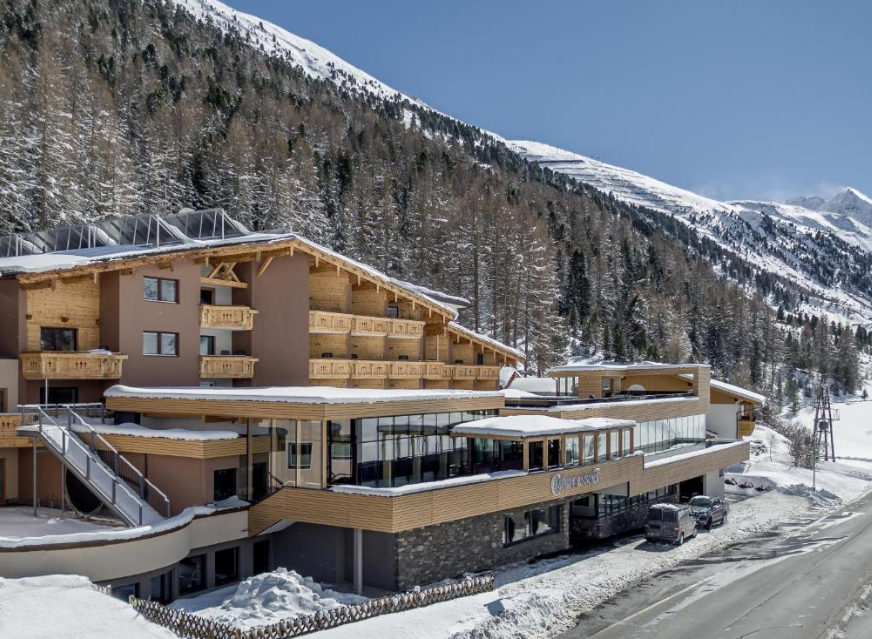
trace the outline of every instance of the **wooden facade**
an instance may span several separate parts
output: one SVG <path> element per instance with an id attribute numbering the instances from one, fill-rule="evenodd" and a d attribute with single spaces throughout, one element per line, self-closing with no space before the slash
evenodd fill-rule
<path id="1" fill-rule="evenodd" d="M 249 509 L 249 535 L 255 535 L 283 519 L 341 527 L 393 533 L 526 506 L 562 498 L 579 496 L 628 482 L 631 497 L 746 460 L 749 453 L 748 444 L 712 449 L 703 454 L 647 469 L 642 456 L 632 456 L 595 465 L 536 472 L 514 478 L 498 479 L 398 496 L 371 495 L 286 487 Z M 599 481 L 591 484 L 582 484 L 554 493 L 552 485 L 555 475 L 567 478 L 591 474 L 598 469 Z"/>

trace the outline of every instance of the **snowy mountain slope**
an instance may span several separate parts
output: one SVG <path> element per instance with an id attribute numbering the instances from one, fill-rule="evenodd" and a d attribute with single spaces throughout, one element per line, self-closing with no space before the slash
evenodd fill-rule
<path id="1" fill-rule="evenodd" d="M 866 271 L 872 255 L 872 228 L 864 223 L 868 198 L 852 189 L 845 189 L 832 201 L 822 205 L 824 209 L 838 206 L 843 213 L 810 210 L 799 206 L 765 202 L 720 202 L 668 184 L 645 175 L 538 142 L 510 141 L 508 146 L 529 160 L 570 176 L 624 202 L 670 215 L 739 256 L 754 267 L 803 290 L 810 296 L 806 311 L 816 313 L 825 312 L 837 320 L 867 324 L 872 322 L 872 285 L 860 275 Z"/>
<path id="2" fill-rule="evenodd" d="M 331 81 L 343 88 L 355 92 L 366 92 L 381 98 L 394 99 L 405 99 L 423 106 L 423 102 L 394 89 L 311 41 L 297 36 L 278 26 L 253 15 L 242 13 L 216 0 L 174 0 L 177 5 L 184 8 L 197 18 L 206 21 L 211 20 L 224 30 L 234 29 L 249 37 L 254 45 L 269 54 L 282 57 L 301 68 L 310 77 Z"/>
<path id="3" fill-rule="evenodd" d="M 872 283 L 865 289 L 852 285 L 852 274 L 857 272 L 855 250 L 872 251 L 872 225 L 863 221 L 870 210 L 864 209 L 864 195 L 857 193 L 846 194 L 838 204 L 840 210 L 857 212 L 861 220 L 822 213 L 816 216 L 813 210 L 777 205 L 769 212 L 770 203 L 726 203 L 706 198 L 646 176 L 543 144 L 528 142 L 509 143 L 491 132 L 480 129 L 481 133 L 508 145 L 521 155 L 579 180 L 629 203 L 674 215 L 700 234 L 718 242 L 756 268 L 795 284 L 811 295 L 807 311 L 817 313 L 825 312 L 853 323 L 872 323 Z M 257 48 L 285 59 L 313 78 L 329 81 L 350 92 L 391 100 L 408 100 L 425 109 L 432 109 L 421 101 L 396 90 L 316 44 L 257 17 L 237 11 L 217 0 L 173 0 L 200 20 L 213 22 L 223 30 L 239 33 Z"/>

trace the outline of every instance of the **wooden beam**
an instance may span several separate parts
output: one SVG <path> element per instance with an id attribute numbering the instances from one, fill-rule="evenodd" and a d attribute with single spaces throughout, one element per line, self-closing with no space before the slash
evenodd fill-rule
<path id="1" fill-rule="evenodd" d="M 273 256 L 269 256 L 263 263 L 261 263 L 257 270 L 256 274 L 258 277 L 264 274 L 271 264 L 274 258 Z"/>
<path id="2" fill-rule="evenodd" d="M 228 286 L 228 287 L 245 289 L 249 288 L 249 284 L 245 282 L 229 280 L 225 280 L 206 277 L 202 277 L 200 280 L 201 285 L 214 286 Z"/>

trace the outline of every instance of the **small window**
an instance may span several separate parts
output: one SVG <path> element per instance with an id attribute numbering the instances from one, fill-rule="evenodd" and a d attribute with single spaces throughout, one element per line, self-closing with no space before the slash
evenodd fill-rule
<path id="1" fill-rule="evenodd" d="M 387 310 L 387 314 L 389 318 L 399 318 L 399 310 L 398 306 L 393 305 L 389 305 Z"/>
<path id="2" fill-rule="evenodd" d="M 131 596 L 138 598 L 140 592 L 138 583 L 133 583 L 117 586 L 112 586 L 111 593 L 113 597 L 122 601 L 127 602 Z"/>
<path id="3" fill-rule="evenodd" d="M 153 355 L 178 356 L 178 333 L 160 332 L 155 332 L 145 331 L 143 334 L 143 355 Z"/>
<path id="4" fill-rule="evenodd" d="M 151 578 L 151 600 L 165 604 L 172 600 L 171 578 L 172 572 L 167 572 Z"/>
<path id="5" fill-rule="evenodd" d="M 200 335 L 200 356 L 208 356 L 215 355 L 215 336 L 207 335 Z"/>
<path id="6" fill-rule="evenodd" d="M 237 481 L 237 470 L 233 468 L 215 470 L 213 474 L 213 500 L 217 502 L 232 497 L 236 495 Z"/>
<path id="7" fill-rule="evenodd" d="M 196 555 L 198 556 L 189 557 L 182 559 L 179 563 L 179 594 L 183 595 L 199 591 L 205 589 L 207 584 L 206 579 L 206 555 Z"/>
<path id="8" fill-rule="evenodd" d="M 297 444 L 294 442 L 287 443 L 288 469 L 296 469 L 298 462 L 301 469 L 310 469 L 311 465 L 313 444 L 310 442 L 304 442 L 300 443 L 299 453 L 299 459 L 297 453 Z"/>
<path id="9" fill-rule="evenodd" d="M 215 293 L 215 289 L 209 288 L 201 288 L 200 293 L 200 303 L 203 305 L 214 305 Z"/>
<path id="10" fill-rule="evenodd" d="M 238 580 L 239 576 L 239 551 L 238 547 L 233 547 L 215 552 L 215 585 L 221 585 Z"/>
<path id="11" fill-rule="evenodd" d="M 565 451 L 566 459 L 566 467 L 577 466 L 580 462 L 579 455 L 579 436 L 568 436 L 565 440 L 566 453 Z"/>
<path id="12" fill-rule="evenodd" d="M 178 280 L 161 278 L 147 277 L 143 277 L 142 283 L 143 299 L 149 301 L 156 301 L 172 303 L 178 303 Z"/>
<path id="13" fill-rule="evenodd" d="M 73 328 L 52 328 L 42 327 L 40 330 L 40 348 L 44 351 L 76 351 L 78 346 L 77 341 L 77 329 Z"/>

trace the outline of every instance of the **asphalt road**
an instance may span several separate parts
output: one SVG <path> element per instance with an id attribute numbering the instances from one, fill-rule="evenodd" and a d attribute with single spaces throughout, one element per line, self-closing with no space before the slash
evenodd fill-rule
<path id="1" fill-rule="evenodd" d="M 581 618 L 577 627 L 562 635 L 560 639 L 813 639 L 872 639 L 872 495 L 844 510 L 821 519 L 786 522 L 776 531 L 765 536 L 689 562 L 678 569 L 662 573 L 625 591 Z"/>

